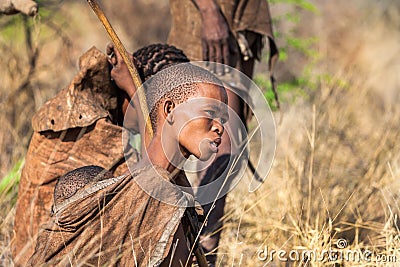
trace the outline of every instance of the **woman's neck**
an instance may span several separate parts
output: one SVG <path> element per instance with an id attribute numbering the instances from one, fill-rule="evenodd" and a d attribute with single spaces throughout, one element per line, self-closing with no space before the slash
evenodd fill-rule
<path id="1" fill-rule="evenodd" d="M 143 159 L 144 161 L 160 167 L 166 170 L 171 174 L 175 173 L 178 166 L 179 171 L 186 159 L 181 156 L 180 153 L 176 153 L 176 147 L 172 144 L 163 145 L 161 141 L 161 137 L 156 134 L 152 140 L 147 148 L 145 153 L 143 155 Z"/>

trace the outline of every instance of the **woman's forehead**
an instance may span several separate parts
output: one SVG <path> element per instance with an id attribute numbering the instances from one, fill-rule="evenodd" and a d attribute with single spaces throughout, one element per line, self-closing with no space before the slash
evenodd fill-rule
<path id="1" fill-rule="evenodd" d="M 208 83 L 201 83 L 199 84 L 198 85 L 198 93 L 197 97 L 201 97 L 214 99 L 220 101 L 224 103 L 227 103 L 227 94 L 225 88 L 220 85 Z"/>
<path id="2" fill-rule="evenodd" d="M 228 111 L 228 107 L 227 102 L 223 101 L 218 97 L 214 97 L 211 95 L 206 95 L 202 96 L 200 95 L 196 95 L 194 96 L 189 98 L 187 102 L 183 103 L 182 108 L 184 107 L 189 110 L 194 111 L 200 109 L 208 109 L 212 110 L 221 116 L 227 116 Z"/>

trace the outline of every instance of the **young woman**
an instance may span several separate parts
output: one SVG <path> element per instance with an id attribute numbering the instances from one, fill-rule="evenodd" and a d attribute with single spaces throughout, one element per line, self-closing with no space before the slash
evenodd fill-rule
<path id="1" fill-rule="evenodd" d="M 141 161 L 132 168 L 130 173 L 117 177 L 90 182 L 80 188 L 71 196 L 61 202 L 53 209 L 54 213 L 49 223 L 45 225 L 39 235 L 35 252 L 28 264 L 33 266 L 38 264 L 61 265 L 69 264 L 74 265 L 87 264 L 133 266 L 181 266 L 191 262 L 191 248 L 186 239 L 185 233 L 188 226 L 183 219 L 184 211 L 193 199 L 181 187 L 189 183 L 177 179 L 175 170 L 179 169 L 180 163 L 191 155 L 201 160 L 206 160 L 217 152 L 224 130 L 223 123 L 228 120 L 227 103 L 227 94 L 219 80 L 206 70 L 188 63 L 171 66 L 161 71 L 148 81 L 146 92 L 149 97 L 148 104 L 154 134 L 147 147 Z"/>

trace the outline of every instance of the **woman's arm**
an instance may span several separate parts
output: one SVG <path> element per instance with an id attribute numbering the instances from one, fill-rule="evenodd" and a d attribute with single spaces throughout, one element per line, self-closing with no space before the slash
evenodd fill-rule
<path id="1" fill-rule="evenodd" d="M 111 77 L 115 83 L 121 90 L 127 94 L 128 98 L 127 100 L 132 105 L 126 105 L 125 111 L 124 109 L 123 111 L 125 115 L 128 111 L 129 120 L 136 120 L 139 130 L 141 137 L 141 149 L 143 153 L 147 143 L 148 138 L 145 138 L 145 121 L 142 113 L 140 107 L 138 96 L 136 93 L 137 89 L 135 86 L 126 64 L 117 50 L 115 49 L 113 44 L 108 44 L 106 51 L 108 56 L 108 60 L 113 67 L 111 71 Z M 133 56 L 130 57 L 133 59 Z M 130 122 L 131 124 L 134 122 Z"/>

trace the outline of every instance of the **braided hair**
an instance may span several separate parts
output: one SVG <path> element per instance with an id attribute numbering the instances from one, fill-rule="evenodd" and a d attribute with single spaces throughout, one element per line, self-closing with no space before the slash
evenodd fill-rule
<path id="1" fill-rule="evenodd" d="M 136 51 L 133 55 L 135 64 L 137 68 L 140 78 L 145 81 L 155 74 L 161 70 L 166 68 L 174 64 L 189 62 L 189 60 L 182 50 L 179 49 L 174 46 L 165 44 L 153 44 L 142 48 Z"/>

